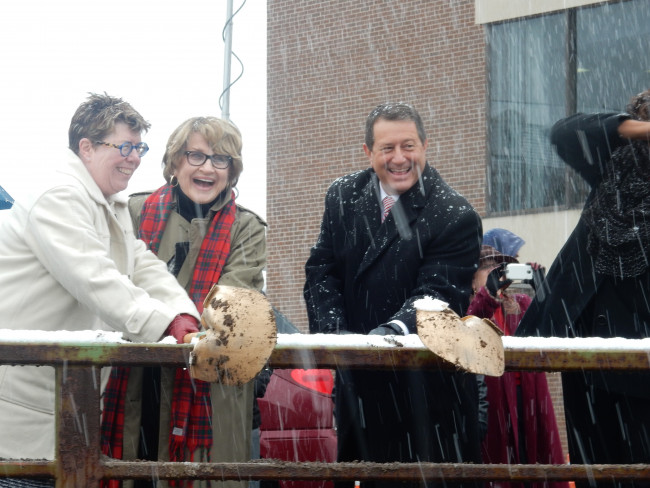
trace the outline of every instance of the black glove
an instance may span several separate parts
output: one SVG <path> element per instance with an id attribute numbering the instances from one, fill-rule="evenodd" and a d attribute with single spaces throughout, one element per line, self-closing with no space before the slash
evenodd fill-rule
<path id="1" fill-rule="evenodd" d="M 535 291 L 541 288 L 542 284 L 545 279 L 545 267 L 542 266 L 536 263 L 526 263 L 530 264 L 533 270 L 533 280 L 527 280 L 526 283 L 530 284 Z"/>
<path id="2" fill-rule="evenodd" d="M 390 335 L 404 335 L 402 329 L 398 325 L 391 323 L 387 323 L 381 325 L 374 329 L 368 332 L 368 335 L 383 335 L 381 336 Z"/>
<path id="3" fill-rule="evenodd" d="M 512 282 L 512 280 L 501 280 L 504 276 L 506 265 L 506 263 L 501 263 L 495 268 L 490 272 L 487 278 L 486 287 L 489 292 L 493 297 L 497 297 L 498 293 L 498 290 L 507 288 Z"/>

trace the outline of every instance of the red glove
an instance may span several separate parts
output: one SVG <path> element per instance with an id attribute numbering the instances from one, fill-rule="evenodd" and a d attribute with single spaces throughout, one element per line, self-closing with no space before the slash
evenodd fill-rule
<path id="1" fill-rule="evenodd" d="M 183 344 L 185 335 L 192 333 L 199 332 L 199 323 L 196 318 L 188 314 L 180 314 L 174 318 L 166 330 L 165 335 L 171 335 L 176 339 L 178 344 Z"/>

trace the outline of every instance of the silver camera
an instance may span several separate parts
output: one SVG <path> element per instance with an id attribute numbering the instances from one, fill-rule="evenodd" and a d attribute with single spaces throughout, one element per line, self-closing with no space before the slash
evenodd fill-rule
<path id="1" fill-rule="evenodd" d="M 507 280 L 533 280 L 533 270 L 530 264 L 509 263 L 506 267 L 505 275 Z"/>

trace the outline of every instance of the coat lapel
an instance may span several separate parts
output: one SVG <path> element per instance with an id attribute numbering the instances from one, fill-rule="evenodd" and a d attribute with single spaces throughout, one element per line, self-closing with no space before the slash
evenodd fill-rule
<path id="1" fill-rule="evenodd" d="M 365 230 L 370 236 L 371 242 L 357 271 L 356 279 L 375 262 L 381 255 L 385 253 L 398 238 L 408 240 L 414 237 L 411 228 L 413 223 L 426 203 L 426 197 L 432 185 L 430 167 L 426 165 L 422 177 L 416 185 L 400 196 L 385 221 L 381 224 L 380 212 L 381 206 L 379 184 L 377 176 L 373 173 L 371 179 L 364 189 L 364 194 L 360 202 L 366 203 L 362 208 L 376 209 L 374 211 L 363 215 Z M 376 204 L 372 205 L 370 199 L 375 200 Z M 429 178 L 423 178 L 426 174 Z"/>

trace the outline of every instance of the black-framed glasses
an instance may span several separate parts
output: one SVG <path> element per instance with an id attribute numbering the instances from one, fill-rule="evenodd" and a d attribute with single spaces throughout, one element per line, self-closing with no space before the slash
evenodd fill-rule
<path id="1" fill-rule="evenodd" d="M 144 141 L 137 144 L 134 144 L 128 141 L 125 142 L 120 145 L 105 142 L 101 141 L 96 141 L 96 144 L 100 144 L 111 147 L 117 148 L 120 152 L 121 156 L 128 157 L 134 149 L 139 157 L 143 157 L 147 153 L 149 149 L 148 145 Z"/>
<path id="2" fill-rule="evenodd" d="M 215 154 L 213 155 L 207 155 L 201 152 L 197 151 L 185 151 L 185 155 L 189 164 L 193 166 L 200 166 L 204 164 L 206 160 L 210 160 L 213 167 L 217 169 L 227 169 L 232 163 L 232 157 L 228 155 Z"/>

